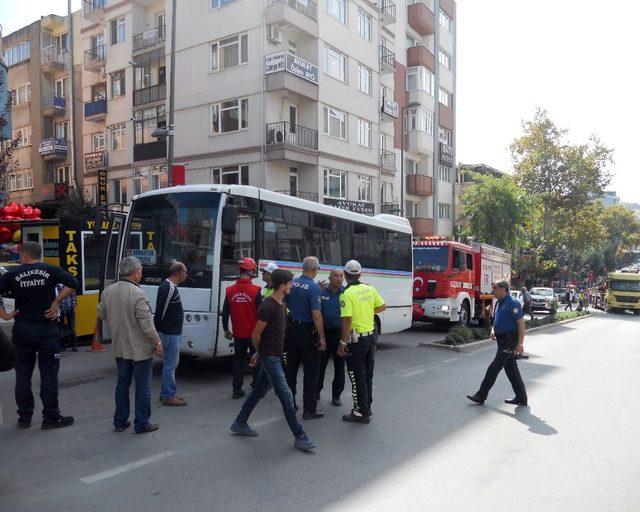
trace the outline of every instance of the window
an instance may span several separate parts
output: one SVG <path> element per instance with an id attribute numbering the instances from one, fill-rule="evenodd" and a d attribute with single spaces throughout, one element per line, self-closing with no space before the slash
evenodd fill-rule
<path id="1" fill-rule="evenodd" d="M 13 130 L 12 133 L 12 140 L 18 140 L 17 147 L 23 147 L 32 145 L 32 126 L 26 126 L 21 128 Z"/>
<path id="2" fill-rule="evenodd" d="M 295 56 L 297 56 L 297 43 L 291 40 L 289 40 L 288 43 L 288 49 L 289 53 Z"/>
<path id="3" fill-rule="evenodd" d="M 210 0 L 211 2 L 211 9 L 217 9 L 221 7 L 223 7 L 236 1 L 237 0 Z"/>
<path id="4" fill-rule="evenodd" d="M 450 145 L 451 145 L 451 131 L 445 128 L 440 127 L 439 130 L 439 141 L 445 144 Z"/>
<path id="5" fill-rule="evenodd" d="M 439 10 L 439 22 L 442 27 L 448 31 L 451 32 L 451 19 L 443 10 Z"/>
<path id="6" fill-rule="evenodd" d="M 420 108 L 413 108 L 408 110 L 407 109 L 406 124 L 406 131 L 423 131 L 430 135 L 433 135 L 433 129 L 434 117 L 432 113 Z"/>
<path id="7" fill-rule="evenodd" d="M 329 169 L 324 169 L 324 196 L 339 199 L 346 199 L 346 172 Z"/>
<path id="8" fill-rule="evenodd" d="M 7 66 L 8 67 L 12 66 L 24 61 L 28 60 L 30 57 L 30 53 L 31 43 L 29 39 L 5 50 L 4 53 L 4 61 Z"/>
<path id="9" fill-rule="evenodd" d="M 55 177 L 56 183 L 69 183 L 71 180 L 71 168 L 70 164 L 65 166 L 57 167 Z"/>
<path id="10" fill-rule="evenodd" d="M 133 191 L 133 195 L 138 195 L 148 191 L 149 189 L 149 166 L 140 167 L 134 168 Z"/>
<path id="11" fill-rule="evenodd" d="M 325 50 L 325 72 L 330 76 L 345 83 L 347 74 L 346 71 L 347 60 L 346 56 L 333 48 L 326 45 Z"/>
<path id="12" fill-rule="evenodd" d="M 357 180 L 358 201 L 362 201 L 371 202 L 372 190 L 372 176 L 358 175 Z"/>
<path id="13" fill-rule="evenodd" d="M 438 206 L 439 218 L 442 219 L 450 219 L 451 217 L 451 205 L 446 203 L 439 203 Z"/>
<path id="14" fill-rule="evenodd" d="M 111 44 L 113 45 L 121 43 L 125 41 L 125 20 L 124 16 L 119 18 L 115 18 L 110 21 L 110 26 Z"/>
<path id="15" fill-rule="evenodd" d="M 443 67 L 447 69 L 451 69 L 451 56 L 447 53 L 442 50 L 439 50 L 439 62 Z"/>
<path id="16" fill-rule="evenodd" d="M 367 14 L 360 8 L 358 8 L 358 18 L 357 16 L 358 24 L 358 34 L 365 39 L 371 42 L 372 38 L 372 18 Z"/>
<path id="17" fill-rule="evenodd" d="M 64 122 L 56 123 L 54 128 L 55 130 L 55 137 L 59 139 L 65 139 L 70 140 L 70 124 L 69 120 Z"/>
<path id="18" fill-rule="evenodd" d="M 451 168 L 442 165 L 438 165 L 438 176 L 439 180 L 447 182 L 451 182 Z"/>
<path id="19" fill-rule="evenodd" d="M 26 169 L 8 174 L 7 179 L 7 190 L 10 191 L 29 189 L 33 188 L 33 174 L 31 169 Z"/>
<path id="20" fill-rule="evenodd" d="M 408 67 L 406 81 L 407 79 L 407 91 L 420 90 L 427 92 L 434 97 L 435 78 L 433 74 L 423 66 Z"/>
<path id="21" fill-rule="evenodd" d="M 371 94 L 372 71 L 367 67 L 359 63 L 358 68 L 358 90 L 366 94 Z"/>
<path id="22" fill-rule="evenodd" d="M 346 25 L 347 23 L 347 0 L 327 0 L 327 10 L 328 14 L 342 23 Z"/>
<path id="23" fill-rule="evenodd" d="M 346 124 L 347 114 L 331 107 L 324 107 L 324 133 L 330 136 L 346 140 L 347 138 L 347 129 Z"/>
<path id="24" fill-rule="evenodd" d="M 64 98 L 68 97 L 71 91 L 70 86 L 70 77 L 67 76 L 61 79 L 55 80 L 55 96 L 60 97 L 64 97 Z"/>
<path id="25" fill-rule="evenodd" d="M 158 128 L 166 128 L 166 108 L 163 104 L 159 106 L 134 111 L 134 144 L 142 144 L 151 142 L 155 142 L 158 140 L 151 134 Z"/>
<path id="26" fill-rule="evenodd" d="M 248 34 L 242 34 L 220 40 L 211 44 L 211 71 L 217 71 L 226 69 L 243 64 L 248 62 Z"/>
<path id="27" fill-rule="evenodd" d="M 211 134 L 215 135 L 243 130 L 248 128 L 248 111 L 249 99 L 240 99 L 232 100 L 212 105 L 211 108 Z"/>
<path id="28" fill-rule="evenodd" d="M 54 41 L 56 48 L 58 52 L 68 51 L 69 49 L 69 40 L 68 33 L 64 33 L 54 37 Z"/>
<path id="29" fill-rule="evenodd" d="M 420 174 L 420 162 L 415 160 L 407 159 L 405 160 L 405 165 L 407 170 L 407 174 Z"/>
<path id="30" fill-rule="evenodd" d="M 215 184 L 227 184 L 248 185 L 249 181 L 248 177 L 249 171 L 249 165 L 244 165 L 242 166 L 231 166 L 212 169 L 213 178 L 212 182 Z"/>
<path id="31" fill-rule="evenodd" d="M 119 70 L 121 71 L 111 72 L 111 97 L 113 98 L 120 97 L 125 95 L 125 70 Z"/>
<path id="32" fill-rule="evenodd" d="M 97 132 L 92 134 L 91 135 L 91 151 L 93 152 L 97 151 L 101 151 L 105 149 L 105 136 L 104 132 Z"/>
<path id="33" fill-rule="evenodd" d="M 111 180 L 111 188 L 113 196 L 113 203 L 128 204 L 127 182 L 127 178 L 120 178 Z"/>
<path id="34" fill-rule="evenodd" d="M 151 165 L 151 190 L 156 190 L 168 187 L 168 178 L 167 167 L 164 165 Z"/>
<path id="35" fill-rule="evenodd" d="M 447 107 L 451 107 L 452 105 L 452 94 L 444 89 L 440 87 L 439 94 L 439 102 L 443 105 Z"/>
<path id="36" fill-rule="evenodd" d="M 27 83 L 22 85 L 11 91 L 12 105 L 16 106 L 24 104 L 31 101 L 31 83 Z"/>
<path id="37" fill-rule="evenodd" d="M 410 201 L 408 202 L 407 203 L 407 212 L 409 217 L 412 218 L 418 218 L 419 216 L 419 203 L 414 201 Z"/>
<path id="38" fill-rule="evenodd" d="M 406 34 L 406 45 L 407 49 L 408 49 L 414 46 L 420 46 L 421 44 L 419 41 L 409 34 Z"/>
<path id="39" fill-rule="evenodd" d="M 126 148 L 126 123 L 122 123 L 111 126 L 112 142 L 112 150 L 117 151 L 122 150 Z"/>
<path id="40" fill-rule="evenodd" d="M 372 145 L 372 134 L 371 136 L 372 127 L 371 122 L 359 118 L 358 123 L 358 145 L 370 148 Z"/>

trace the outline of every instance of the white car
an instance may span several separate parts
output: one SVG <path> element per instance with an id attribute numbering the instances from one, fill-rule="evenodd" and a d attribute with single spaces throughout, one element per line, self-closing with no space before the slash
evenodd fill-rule
<path id="1" fill-rule="evenodd" d="M 524 304 L 523 294 L 521 291 L 513 290 L 511 292 L 510 290 L 510 295 L 516 300 L 517 300 L 523 308 Z"/>
<path id="2" fill-rule="evenodd" d="M 7 321 L 0 318 L 0 327 L 11 340 L 12 335 L 13 323 L 13 319 Z M 0 301 L 3 305 L 7 313 L 13 312 L 15 306 L 15 302 L 13 298 L 0 298 Z M 0 265 L 0 276 L 8 271 L 8 266 L 3 264 L 4 265 Z"/>

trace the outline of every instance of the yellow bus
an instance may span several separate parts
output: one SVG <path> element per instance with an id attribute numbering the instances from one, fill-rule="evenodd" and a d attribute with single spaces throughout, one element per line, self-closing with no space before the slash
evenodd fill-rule
<path id="1" fill-rule="evenodd" d="M 631 311 L 636 315 L 640 315 L 640 274 L 635 273 L 617 272 L 612 272 L 608 274 L 606 286 L 605 303 L 605 311 L 614 313 L 627 310 Z"/>

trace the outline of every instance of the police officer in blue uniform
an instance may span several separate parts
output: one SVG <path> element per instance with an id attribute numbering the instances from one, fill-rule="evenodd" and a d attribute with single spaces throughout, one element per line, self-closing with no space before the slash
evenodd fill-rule
<path id="1" fill-rule="evenodd" d="M 303 261 L 303 275 L 293 280 L 290 294 L 287 301 L 289 316 L 284 356 L 287 382 L 294 396 L 295 401 L 298 369 L 301 361 L 303 366 L 303 419 L 314 419 L 323 417 L 323 413 L 317 409 L 317 396 L 318 374 L 320 359 L 320 351 L 324 351 L 326 347 L 321 309 L 321 292 L 320 285 L 314 281 L 319 269 L 319 262 L 316 257 L 308 256 Z"/>
<path id="2" fill-rule="evenodd" d="M 498 346 L 496 356 L 488 368 L 478 391 L 473 395 L 467 395 L 468 399 L 479 404 L 483 404 L 503 367 L 516 395 L 513 399 L 506 399 L 504 403 L 527 406 L 528 401 L 525 386 L 519 371 L 516 358 L 524 350 L 525 325 L 522 309 L 519 302 L 514 299 L 509 293 L 509 283 L 505 281 L 499 281 L 493 285 L 493 292 L 498 301 L 495 307 L 492 338 L 496 339 Z"/>

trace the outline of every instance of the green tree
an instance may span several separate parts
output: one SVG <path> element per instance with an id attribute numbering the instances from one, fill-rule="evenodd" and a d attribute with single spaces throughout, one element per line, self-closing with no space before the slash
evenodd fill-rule
<path id="1" fill-rule="evenodd" d="M 602 223 L 604 228 L 606 240 L 604 255 L 604 260 L 607 267 L 611 270 L 616 269 L 628 262 L 626 256 L 634 246 L 640 244 L 640 224 L 634 212 L 621 205 L 614 205 L 605 208 L 601 215 Z"/>

